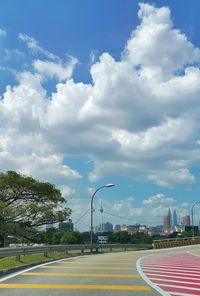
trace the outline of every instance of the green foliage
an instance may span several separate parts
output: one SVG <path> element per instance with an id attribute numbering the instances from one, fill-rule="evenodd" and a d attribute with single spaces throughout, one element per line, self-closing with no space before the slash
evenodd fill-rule
<path id="1" fill-rule="evenodd" d="M 71 210 L 64 205 L 66 201 L 59 190 L 55 188 L 55 186 L 47 182 L 41 182 L 36 180 L 31 177 L 23 176 L 10 170 L 9 172 L 0 174 L 0 246 L 3 246 L 5 238 L 9 235 L 20 237 L 30 240 L 34 237 L 37 232 L 34 228 L 45 224 L 59 222 L 67 219 L 71 213 Z"/>
<path id="2" fill-rule="evenodd" d="M 121 232 L 112 233 L 109 235 L 108 242 L 111 243 L 121 243 L 123 244 L 128 243 L 137 244 L 139 243 L 150 244 L 153 242 L 153 237 L 150 236 L 144 233 L 136 232 L 136 233 L 131 235 L 126 231 L 119 231 Z"/>
<path id="3" fill-rule="evenodd" d="M 82 239 L 84 243 L 90 243 L 90 232 L 88 231 L 83 232 L 81 233 Z"/>
<path id="4" fill-rule="evenodd" d="M 131 239 L 131 235 L 129 235 L 127 231 L 119 231 L 121 232 L 112 233 L 109 238 L 108 241 L 110 243 L 129 243 Z"/>
<path id="5" fill-rule="evenodd" d="M 83 241 L 82 237 L 80 233 L 76 231 L 70 231 L 63 234 L 63 236 L 61 238 L 60 243 L 64 245 L 65 244 L 79 244 L 83 243 Z"/>

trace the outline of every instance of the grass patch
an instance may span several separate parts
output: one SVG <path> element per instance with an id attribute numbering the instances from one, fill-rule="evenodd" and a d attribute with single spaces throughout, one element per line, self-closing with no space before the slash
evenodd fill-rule
<path id="1" fill-rule="evenodd" d="M 15 258 L 16 257 L 12 257 L 0 258 L 0 271 L 3 271 L 18 267 L 25 266 L 30 264 L 37 263 L 47 262 L 53 259 L 59 259 L 71 257 L 77 255 L 77 254 L 69 254 L 58 252 L 51 252 L 53 253 L 48 253 L 48 257 L 46 257 L 42 254 L 26 255 L 24 255 L 20 256 L 20 262 L 17 262 Z"/>

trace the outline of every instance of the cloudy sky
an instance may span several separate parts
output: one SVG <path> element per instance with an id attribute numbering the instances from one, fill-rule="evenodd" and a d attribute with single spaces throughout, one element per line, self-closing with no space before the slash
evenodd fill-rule
<path id="1" fill-rule="evenodd" d="M 190 210 L 192 204 L 200 199 L 200 44 L 199 32 L 200 22 L 199 16 L 200 1 L 192 0 L 176 1 L 158 0 L 141 2 L 134 0 L 66 0 L 29 0 L 3 0 L 0 4 L 0 168 L 2 172 L 14 170 L 41 180 L 50 181 L 62 190 L 68 205 L 73 211 L 72 217 L 76 228 L 82 231 L 89 228 L 89 215 L 90 199 L 95 189 L 108 183 L 114 183 L 115 187 L 102 189 L 95 197 L 95 225 L 101 222 L 100 210 L 101 202 L 104 209 L 103 220 L 118 224 L 133 224 L 137 222 L 150 225 L 162 224 L 162 218 L 169 208 L 177 210 L 179 222 Z"/>

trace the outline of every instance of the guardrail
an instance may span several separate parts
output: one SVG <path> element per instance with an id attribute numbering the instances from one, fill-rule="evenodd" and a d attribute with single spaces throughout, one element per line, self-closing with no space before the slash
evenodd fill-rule
<path id="1" fill-rule="evenodd" d="M 152 245 L 153 245 L 154 250 L 155 249 L 168 248 L 180 246 L 186 246 L 191 245 L 200 244 L 200 237 L 191 237 L 187 238 L 174 238 L 170 239 L 154 240 Z"/>
<path id="2" fill-rule="evenodd" d="M 16 257 L 16 261 L 20 261 L 20 256 L 24 255 L 42 253 L 47 257 L 49 252 L 63 252 L 67 253 L 75 251 L 79 251 L 80 253 L 89 252 L 93 253 L 94 252 L 102 252 L 108 250 L 108 251 L 119 250 L 125 251 L 130 250 L 135 248 L 135 244 L 92 244 L 94 245 L 89 244 L 86 244 L 82 245 L 54 245 L 31 247 L 18 247 L 0 248 L 0 258 L 7 257 Z"/>

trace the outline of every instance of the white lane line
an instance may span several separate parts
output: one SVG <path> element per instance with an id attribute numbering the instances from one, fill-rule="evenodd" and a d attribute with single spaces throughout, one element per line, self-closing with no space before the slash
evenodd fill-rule
<path id="1" fill-rule="evenodd" d="M 159 284 L 159 286 L 168 287 L 172 288 L 173 290 L 173 288 L 182 289 L 194 291 L 200 291 L 200 289 L 198 288 L 189 287 L 185 286 L 179 286 L 167 284 Z M 169 292 L 172 293 L 173 293 L 173 291 Z"/>
<path id="2" fill-rule="evenodd" d="M 155 283 L 158 281 L 158 282 L 167 282 L 180 284 L 195 285 L 200 286 L 200 282 L 195 283 L 193 282 L 187 282 L 174 280 L 164 279 L 156 279 L 148 278 L 151 280 Z M 162 283 L 157 283 L 157 285 L 161 285 Z M 179 285 L 182 287 L 184 286 Z M 188 287 L 189 289 L 189 286 L 185 286 Z M 172 286 L 174 286 L 173 284 Z M 166 283 L 163 283 L 164 284 Z"/>
<path id="3" fill-rule="evenodd" d="M 199 280 L 198 282 L 193 282 L 189 281 L 189 282 L 184 280 L 184 281 L 177 280 L 173 279 L 163 279 L 151 277 L 148 278 L 152 281 L 156 281 L 171 282 L 178 283 L 191 284 L 200 285 L 200 284 Z"/>
<path id="4" fill-rule="evenodd" d="M 187 294 L 189 293 L 186 294 L 187 293 L 182 294 L 184 293 L 175 292 L 173 292 L 169 295 L 174 296 L 197 296 L 193 294 Z"/>
<path id="5" fill-rule="evenodd" d="M 167 275 L 163 275 L 151 273 L 147 273 L 147 275 L 149 278 L 154 277 L 156 277 L 156 279 L 162 279 L 167 277 L 168 278 L 174 278 L 188 280 L 199 280 L 200 278 L 200 277 L 191 277 L 193 276 L 189 277 L 188 275 L 186 276 L 181 276 Z"/>
<path id="6" fill-rule="evenodd" d="M 200 269 L 196 269 L 192 268 L 188 269 L 183 267 L 184 268 L 165 267 L 167 268 L 158 266 L 157 267 L 153 266 L 155 267 L 147 267 L 141 266 L 143 270 L 153 270 L 157 271 L 155 270 L 162 271 L 173 271 L 171 272 L 177 271 L 181 271 L 188 272 L 186 271 L 193 272 L 199 274 L 200 274 Z"/>
<path id="7" fill-rule="evenodd" d="M 143 279 L 145 281 L 146 281 L 149 286 L 151 286 L 151 287 L 162 295 L 165 296 L 170 296 L 170 294 L 168 292 L 164 291 L 156 285 L 150 280 L 148 278 L 144 273 L 141 268 L 140 263 L 142 259 L 146 257 L 147 256 L 143 257 L 142 257 L 137 260 L 136 265 L 138 272 Z"/>
<path id="8" fill-rule="evenodd" d="M 165 272 L 167 273 L 161 272 L 163 273 L 159 272 L 147 272 L 143 271 L 149 278 L 149 275 L 154 276 L 165 276 L 167 277 L 172 276 L 176 277 L 178 276 L 182 277 L 180 276 L 186 277 L 189 275 L 187 274 L 183 274 L 179 273 L 173 274 L 175 273 L 171 273 Z M 200 279 L 200 276 L 194 275 L 192 274 L 191 276 L 195 279 L 196 277 L 196 279 Z"/>
<path id="9" fill-rule="evenodd" d="M 159 265 L 160 268 L 167 268 L 165 269 L 169 268 L 174 269 L 178 268 L 190 270 L 191 269 L 200 270 L 200 267 L 197 267 L 193 265 L 188 266 L 188 268 L 184 263 L 184 267 L 181 266 L 183 265 L 174 265 L 173 263 L 173 266 L 169 265 L 165 265 L 161 264 L 163 265 Z M 141 267 L 143 268 L 147 268 L 152 267 L 152 268 L 156 267 L 155 268 L 159 266 L 157 265 L 159 264 L 142 264 Z"/>
<path id="10" fill-rule="evenodd" d="M 144 269 L 142 270 L 146 272 L 145 273 L 161 274 L 164 274 L 169 275 L 167 274 L 171 275 L 169 274 L 184 275 L 188 275 L 188 274 L 187 272 L 183 272 L 167 271 L 166 269 L 166 271 L 147 269 L 149 270 Z M 190 275 L 199 276 L 200 276 L 200 273 L 194 273 L 190 272 Z"/>
<path id="11" fill-rule="evenodd" d="M 200 255 L 194 254 L 190 251 L 187 251 L 188 254 L 195 256 L 199 258 L 200 256 Z"/>

